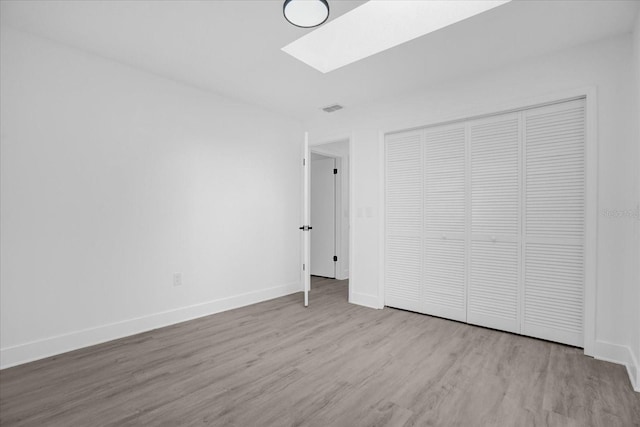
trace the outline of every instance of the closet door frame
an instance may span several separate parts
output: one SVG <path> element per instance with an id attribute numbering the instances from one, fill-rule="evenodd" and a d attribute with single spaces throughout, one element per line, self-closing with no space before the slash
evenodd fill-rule
<path id="1" fill-rule="evenodd" d="M 378 236 L 379 258 L 378 307 L 383 308 L 385 304 L 384 298 L 385 222 L 385 135 L 408 130 L 436 126 L 514 112 L 584 98 L 585 102 L 585 218 L 584 251 L 584 319 L 583 330 L 584 355 L 595 356 L 596 350 L 596 339 L 595 334 L 597 278 L 597 223 L 598 218 L 597 201 L 598 163 L 597 154 L 598 150 L 597 131 L 597 91 L 594 85 L 560 92 L 503 103 L 486 105 L 466 112 L 437 116 L 430 122 L 417 121 L 421 119 L 408 120 L 391 127 L 380 130 L 378 134 L 379 172 L 379 231 Z"/>

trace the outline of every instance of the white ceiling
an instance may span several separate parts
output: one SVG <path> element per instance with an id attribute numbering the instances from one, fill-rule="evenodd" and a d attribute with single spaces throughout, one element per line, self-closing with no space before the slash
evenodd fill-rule
<path id="1" fill-rule="evenodd" d="M 348 108 L 424 88 L 451 78 L 476 73 L 530 57 L 630 31 L 640 4 L 637 0 L 621 1 L 589 0 L 548 1 L 518 0 L 324 75 L 281 51 L 282 47 L 312 30 L 293 27 L 282 17 L 282 1 L 249 0 L 211 1 L 116 1 L 2 0 L 0 12 L 2 24 L 36 34 L 173 79 L 302 119 L 325 113 L 318 109 L 337 102 Z M 362 1 L 330 0 L 332 19 L 358 6 Z"/>

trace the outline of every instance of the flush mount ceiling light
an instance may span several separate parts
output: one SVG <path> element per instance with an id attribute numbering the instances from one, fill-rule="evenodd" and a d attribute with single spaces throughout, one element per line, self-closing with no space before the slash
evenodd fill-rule
<path id="1" fill-rule="evenodd" d="M 329 18 L 329 3 L 325 0 L 285 0 L 283 7 L 283 13 L 288 22 L 296 26 L 303 28 L 310 28 L 318 26 L 324 23 Z"/>
<path id="2" fill-rule="evenodd" d="M 372 0 L 334 19 L 327 24 L 307 34 L 282 48 L 283 51 L 321 72 L 326 73 L 396 46 L 510 2 L 511 0 Z M 314 3 L 302 0 L 290 3 Z"/>

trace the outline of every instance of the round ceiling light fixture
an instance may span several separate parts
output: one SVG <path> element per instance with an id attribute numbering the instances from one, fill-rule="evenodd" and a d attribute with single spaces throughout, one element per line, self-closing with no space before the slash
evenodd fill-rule
<path id="1" fill-rule="evenodd" d="M 318 26 L 326 22 L 329 16 L 329 5 L 327 0 L 285 0 L 283 7 L 283 13 L 288 22 L 295 26 L 303 28 L 310 28 Z"/>

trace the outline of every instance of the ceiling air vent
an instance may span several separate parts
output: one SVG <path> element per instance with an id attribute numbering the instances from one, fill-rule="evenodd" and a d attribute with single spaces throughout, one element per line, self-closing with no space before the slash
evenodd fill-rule
<path id="1" fill-rule="evenodd" d="M 338 104 L 333 104 L 335 105 L 332 105 L 322 108 L 322 110 L 328 113 L 330 113 L 344 108 L 342 106 Z"/>

